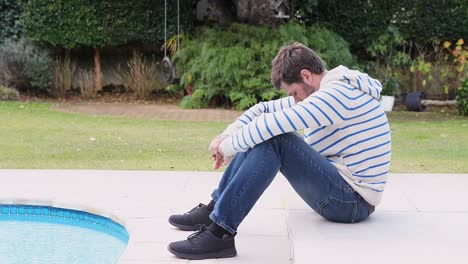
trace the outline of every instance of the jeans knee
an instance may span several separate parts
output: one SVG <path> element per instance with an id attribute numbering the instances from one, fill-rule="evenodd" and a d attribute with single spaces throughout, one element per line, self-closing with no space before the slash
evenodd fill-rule
<path id="1" fill-rule="evenodd" d="M 269 144 L 276 144 L 274 145 L 282 144 L 287 143 L 285 144 L 290 144 L 294 142 L 297 142 L 298 140 L 302 142 L 303 140 L 303 138 L 295 132 L 288 132 L 290 133 L 281 134 L 271 138 L 264 142 L 269 142 Z"/>
<path id="2" fill-rule="evenodd" d="M 251 151 L 256 152 L 260 152 L 264 153 L 269 152 L 273 152 L 278 153 L 279 156 L 285 144 L 289 145 L 292 144 L 297 144 L 294 142 L 304 142 L 302 138 L 294 132 L 290 132 L 290 133 L 281 134 L 273 137 L 255 146 L 251 149 L 248 150 L 249 153 Z"/>

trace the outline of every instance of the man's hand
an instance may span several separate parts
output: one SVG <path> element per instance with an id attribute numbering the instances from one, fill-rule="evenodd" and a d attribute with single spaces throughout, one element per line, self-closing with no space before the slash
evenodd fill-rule
<path id="1" fill-rule="evenodd" d="M 224 163 L 224 159 L 223 155 L 222 155 L 218 153 L 218 154 L 215 155 L 214 163 L 213 165 L 213 169 L 216 170 L 220 168 L 223 164 Z"/>
<path id="2" fill-rule="evenodd" d="M 209 151 L 211 155 L 213 161 L 216 161 L 217 157 L 218 151 L 219 146 L 223 140 L 227 137 L 228 137 L 228 135 L 224 135 L 223 134 L 219 135 L 213 139 L 209 146 Z"/>
<path id="3" fill-rule="evenodd" d="M 209 149 L 213 162 L 214 160 L 213 169 L 216 170 L 220 168 L 220 167 L 228 164 L 232 159 L 232 157 L 225 158 L 223 153 L 222 152 L 219 148 L 220 143 L 229 135 L 219 135 L 215 139 L 214 138 L 210 144 Z"/>
<path id="4" fill-rule="evenodd" d="M 219 151 L 214 160 L 213 169 L 216 170 L 223 166 L 227 165 L 233 158 L 233 156 L 227 157 L 228 158 L 224 157 L 224 156 L 221 151 Z"/>

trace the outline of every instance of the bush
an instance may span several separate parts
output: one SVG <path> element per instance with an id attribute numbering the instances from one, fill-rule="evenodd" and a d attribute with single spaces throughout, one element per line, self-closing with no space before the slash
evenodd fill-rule
<path id="1" fill-rule="evenodd" d="M 65 97 L 66 93 L 72 88 L 72 84 L 73 76 L 75 72 L 76 68 L 76 64 L 71 61 L 69 55 L 67 55 L 63 58 L 56 58 L 54 61 L 52 69 L 53 69 L 53 76 L 52 85 L 50 89 L 51 95 L 61 98 Z"/>
<path id="2" fill-rule="evenodd" d="M 363 50 L 367 48 L 370 43 L 384 33 L 391 20 L 398 8 L 401 0 L 372 1 L 364 0 L 330 0 L 328 1 L 314 1 L 317 8 L 312 8 L 308 13 L 314 14 L 317 18 L 318 22 L 336 32 L 350 43 L 354 51 Z M 311 2 L 307 1 L 302 0 L 302 2 Z"/>
<path id="3" fill-rule="evenodd" d="M 15 43 L 11 41 L 8 41 L 0 46 L 0 83 L 8 86 L 15 87 L 23 87 L 27 85 L 27 81 L 25 76 L 23 72 L 25 58 L 23 54 Z"/>
<path id="4" fill-rule="evenodd" d="M 148 61 L 136 52 L 134 52 L 133 56 L 129 61 L 127 65 L 129 70 L 123 71 L 119 68 L 116 73 L 117 76 L 120 82 L 124 85 L 126 89 L 131 91 L 135 93 L 136 97 L 140 99 L 148 99 L 152 93 L 152 92 L 164 89 L 164 84 L 163 79 L 159 70 L 158 64 L 153 61 Z"/>
<path id="5" fill-rule="evenodd" d="M 90 70 L 81 70 L 78 75 L 78 83 L 82 97 L 87 98 L 93 98 L 97 96 L 98 90 L 96 89 L 95 82 L 95 76 L 94 71 Z"/>
<path id="6" fill-rule="evenodd" d="M 47 51 L 34 46 L 30 46 L 31 50 L 27 51 L 26 53 L 28 57 L 25 62 L 24 67 L 24 72 L 30 83 L 31 87 L 44 88 L 50 88 L 52 78 L 51 73 L 51 65 L 52 61 Z"/>
<path id="7" fill-rule="evenodd" d="M 456 98 L 460 115 L 468 116 L 468 79 L 465 79 L 462 83 L 462 85 L 460 89 L 458 90 Z"/>
<path id="8" fill-rule="evenodd" d="M 0 100 L 19 100 L 19 93 L 17 90 L 0 85 Z"/>
<path id="9" fill-rule="evenodd" d="M 308 46 L 316 51 L 330 68 L 343 64 L 354 65 L 354 61 L 350 53 L 348 45 L 343 39 L 334 33 L 318 26 L 306 27 L 297 24 L 292 23 L 281 26 L 278 30 L 263 27 L 234 24 L 227 30 L 223 30 L 214 28 L 202 30 L 197 38 L 186 42 L 183 47 L 176 55 L 177 70 L 179 74 L 183 72 L 179 89 L 193 86 L 194 92 L 182 101 L 182 107 L 197 108 L 208 106 L 216 101 L 231 101 L 238 110 L 245 109 L 262 100 L 269 100 L 281 96 L 281 92 L 276 91 L 270 83 L 271 61 L 283 45 L 298 41 Z M 178 91 L 171 86 L 172 91 Z"/>
<path id="10" fill-rule="evenodd" d="M 29 90 L 33 88 L 49 89 L 52 79 L 51 72 L 51 60 L 47 51 L 39 47 L 24 39 L 18 41 L 6 40 L 0 47 L 0 82 L 8 86 L 23 90 Z"/>
<path id="11" fill-rule="evenodd" d="M 433 38 L 453 40 L 468 35 L 468 12 L 466 1 L 462 0 L 391 0 L 379 1 L 357 0 L 330 0 L 326 1 L 310 0 L 296 0 L 297 12 L 294 19 L 302 23 L 319 23 L 338 33 L 351 44 L 354 51 L 362 51 L 368 48 L 369 44 L 383 34 L 389 25 L 393 25 L 399 28 L 406 40 L 411 41 L 419 46 L 430 46 Z"/>
<path id="12" fill-rule="evenodd" d="M 0 0 L 0 44 L 4 42 L 5 40 L 10 39 L 18 39 L 20 34 L 20 25 L 19 21 L 21 12 L 22 10 L 21 5 L 19 1 L 5 0 Z"/>
<path id="13" fill-rule="evenodd" d="M 21 14 L 21 28 L 26 36 L 34 40 L 49 43 L 53 45 L 71 48 L 82 46 L 98 47 L 119 45 L 135 41 L 150 43 L 158 42 L 164 39 L 164 0 L 150 0 L 132 1 L 90 0 L 57 1 L 43 0 L 23 0 L 22 4 L 23 10 Z M 182 32 L 191 32 L 193 13 L 191 0 L 180 0 L 180 27 Z M 177 4 L 173 1 L 167 1 L 167 32 L 169 36 L 177 34 Z"/>
<path id="14" fill-rule="evenodd" d="M 468 10 L 466 1 L 454 0 L 447 0 L 443 1 L 435 0 L 405 0 L 401 1 L 397 1 L 397 5 L 407 11 L 402 11 L 396 12 L 395 22 L 405 37 L 407 41 L 411 41 L 422 46 L 431 45 L 434 39 L 441 39 L 454 40 L 468 35 Z"/>
<path id="15" fill-rule="evenodd" d="M 393 77 L 388 80 L 389 81 L 384 81 L 382 85 L 383 89 L 382 87 L 381 95 L 384 96 L 394 96 L 396 95 L 400 84 L 399 83 L 399 79 L 395 77 Z"/>

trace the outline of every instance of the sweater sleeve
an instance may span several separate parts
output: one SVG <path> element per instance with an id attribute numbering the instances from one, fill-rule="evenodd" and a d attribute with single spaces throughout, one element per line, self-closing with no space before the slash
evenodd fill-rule
<path id="1" fill-rule="evenodd" d="M 327 101 L 327 93 L 319 91 L 307 97 L 304 101 L 298 103 L 274 112 L 264 112 L 258 115 L 249 122 L 244 125 L 235 129 L 234 133 L 224 139 L 220 145 L 221 150 L 226 157 L 232 156 L 239 152 L 244 152 L 258 144 L 263 142 L 277 135 L 307 128 L 317 128 L 334 124 L 343 121 L 343 115 L 339 113 L 331 103 Z"/>
<path id="2" fill-rule="evenodd" d="M 265 102 L 261 102 L 253 106 L 246 111 L 225 129 L 222 135 L 231 135 L 239 128 L 249 124 L 251 122 L 262 114 L 272 112 L 278 111 L 294 106 L 295 102 L 293 97 L 286 97 L 275 100 Z"/>

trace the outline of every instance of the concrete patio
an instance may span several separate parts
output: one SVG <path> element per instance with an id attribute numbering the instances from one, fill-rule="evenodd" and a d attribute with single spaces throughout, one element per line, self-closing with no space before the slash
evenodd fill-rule
<path id="1" fill-rule="evenodd" d="M 202 202 L 209 202 L 209 195 L 221 177 L 221 173 L 199 172 L 123 171 L 55 170 L 0 170 L 1 187 L 0 202 L 11 203 L 26 201 L 36 201 L 36 203 L 85 209 L 122 219 L 130 234 L 130 243 L 119 264 L 182 263 L 289 263 L 307 264 L 312 263 L 393 263 L 467 263 L 468 257 L 468 175 L 416 174 L 391 174 L 382 203 L 368 220 L 357 224 L 338 224 L 325 221 L 310 209 L 295 193 L 281 174 L 275 180 L 239 228 L 236 241 L 238 256 L 234 258 L 199 261 L 188 261 L 175 258 L 165 248 L 170 241 L 185 239 L 191 232 L 179 231 L 168 224 L 167 219 L 170 214 L 183 212 Z"/>

